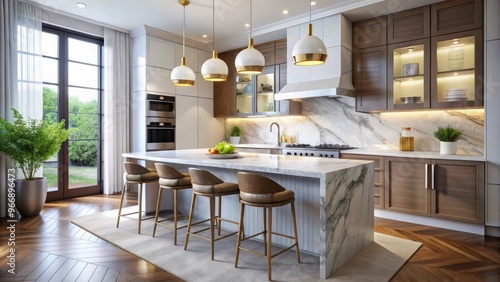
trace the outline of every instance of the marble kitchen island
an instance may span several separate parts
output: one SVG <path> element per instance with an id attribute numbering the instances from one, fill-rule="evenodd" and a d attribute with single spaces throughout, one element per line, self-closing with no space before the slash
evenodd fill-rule
<path id="1" fill-rule="evenodd" d="M 266 176 L 295 192 L 299 243 L 301 251 L 319 255 L 320 277 L 327 278 L 339 268 L 372 242 L 374 237 L 374 210 L 373 199 L 374 171 L 373 162 L 354 160 L 289 156 L 252 153 L 239 153 L 237 158 L 229 159 L 210 159 L 206 149 L 159 151 L 151 152 L 124 153 L 123 157 L 132 161 L 144 160 L 148 167 L 154 167 L 154 162 L 168 163 L 181 170 L 187 170 L 188 166 L 209 170 L 225 181 L 237 182 L 236 175 L 239 171 L 255 172 Z M 250 234 L 261 230 L 262 212 L 258 209 L 249 209 L 245 213 L 245 233 Z M 292 234 L 289 209 L 277 208 L 274 221 L 276 231 Z M 238 197 L 223 199 L 223 216 L 237 221 L 239 212 Z M 206 217 L 208 207 L 206 201 L 197 201 L 197 216 Z M 184 208 L 181 212 L 187 210 L 190 200 L 190 194 L 179 198 L 179 205 Z M 289 239 L 276 238 L 273 243 L 285 245 L 289 244 Z M 235 230 L 234 226 L 226 227 Z"/>

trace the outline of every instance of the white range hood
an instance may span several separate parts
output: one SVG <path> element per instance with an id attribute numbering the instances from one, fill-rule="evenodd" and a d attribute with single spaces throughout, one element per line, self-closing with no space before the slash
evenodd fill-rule
<path id="1" fill-rule="evenodd" d="M 298 40 L 307 35 L 307 24 L 291 27 L 287 29 L 287 58 L 289 58 L 287 65 L 287 83 L 279 93 L 275 94 L 275 100 L 300 99 L 319 97 L 342 97 L 340 96 L 354 97 L 355 91 L 352 82 L 352 31 L 351 24 L 342 14 L 338 14 L 318 20 L 312 22 L 313 26 L 313 35 L 317 36 L 322 39 L 327 48 L 328 56 L 326 63 L 318 66 L 295 66 L 291 60 L 291 55 L 293 47 Z"/>

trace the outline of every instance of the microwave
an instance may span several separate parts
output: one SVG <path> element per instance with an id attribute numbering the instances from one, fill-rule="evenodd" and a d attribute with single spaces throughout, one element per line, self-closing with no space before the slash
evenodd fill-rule
<path id="1" fill-rule="evenodd" d="M 146 115 L 149 117 L 175 117 L 175 97 L 169 96 L 151 94 L 147 94 L 147 111 Z"/>

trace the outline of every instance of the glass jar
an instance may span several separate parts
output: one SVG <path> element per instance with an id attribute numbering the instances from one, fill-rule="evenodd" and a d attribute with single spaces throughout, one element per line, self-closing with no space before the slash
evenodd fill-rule
<path id="1" fill-rule="evenodd" d="M 414 138 L 411 133 L 411 128 L 409 127 L 403 127 L 401 133 L 400 132 L 399 149 L 401 151 L 413 151 L 414 149 Z"/>

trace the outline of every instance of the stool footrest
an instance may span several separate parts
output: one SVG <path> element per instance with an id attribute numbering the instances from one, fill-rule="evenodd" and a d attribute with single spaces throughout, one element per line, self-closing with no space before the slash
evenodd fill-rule
<path id="1" fill-rule="evenodd" d="M 208 237 L 198 234 L 197 233 L 208 230 L 211 228 L 207 228 L 205 229 L 199 230 L 195 232 L 189 232 L 189 234 L 199 238 L 204 239 L 209 241 L 211 240 L 210 237 Z M 234 235 L 238 233 L 237 231 L 231 233 L 224 235 L 223 235 L 219 237 L 214 239 L 214 242 L 227 237 Z"/>
<path id="2" fill-rule="evenodd" d="M 265 258 L 267 258 L 268 257 L 264 254 L 248 249 L 240 246 L 239 249 L 242 250 L 246 251 L 255 255 Z M 295 243 L 290 246 L 276 253 L 271 255 L 270 257 L 273 258 L 291 249 L 296 246 L 296 243 Z"/>

